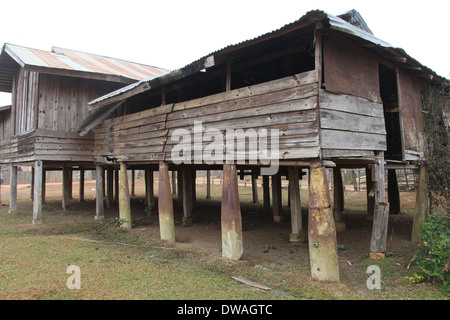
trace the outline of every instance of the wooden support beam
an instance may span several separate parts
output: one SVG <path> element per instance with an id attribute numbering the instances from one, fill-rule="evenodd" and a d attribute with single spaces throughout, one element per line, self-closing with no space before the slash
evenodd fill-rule
<path id="1" fill-rule="evenodd" d="M 8 213 L 17 213 L 17 167 L 12 164 L 10 164 L 10 190 L 9 203 L 10 201 L 9 209 Z"/>
<path id="2" fill-rule="evenodd" d="M 131 193 L 130 191 L 131 196 L 135 196 L 135 171 L 133 168 L 131 171 Z"/>
<path id="3" fill-rule="evenodd" d="M 33 172 L 34 174 L 33 206 L 33 217 L 32 224 L 42 224 L 42 215 L 43 183 L 43 178 L 44 174 L 43 163 L 42 161 L 36 161 L 35 163 Z"/>
<path id="4" fill-rule="evenodd" d="M 146 201 L 147 207 L 149 207 L 150 212 L 154 212 L 156 209 L 156 205 L 154 195 L 154 173 L 152 168 L 147 167 L 146 169 L 145 167 L 145 181 Z"/>
<path id="5" fill-rule="evenodd" d="M 290 242 L 302 242 L 306 239 L 306 235 L 303 231 L 302 219 L 301 206 L 300 194 L 299 181 L 299 167 L 288 167 L 289 191 L 290 202 L 291 216 L 291 227 L 292 231 L 290 235 Z"/>
<path id="6" fill-rule="evenodd" d="M 309 214 L 308 233 L 311 273 L 313 279 L 328 281 L 339 281 L 339 270 L 337 248 L 337 242 L 335 225 L 332 211 L 326 171 L 324 167 L 310 168 L 309 199 Z"/>
<path id="7" fill-rule="evenodd" d="M 270 207 L 270 192 L 269 177 L 268 175 L 264 175 L 263 178 L 263 197 L 264 207 L 265 209 L 269 209 Z"/>
<path id="8" fill-rule="evenodd" d="M 34 194 L 34 166 L 32 166 L 31 170 L 31 174 L 30 191 L 30 199 L 33 200 Z"/>
<path id="9" fill-rule="evenodd" d="M 107 167 L 106 172 L 107 172 L 106 187 L 106 204 L 107 208 L 111 208 L 113 205 L 114 200 L 113 197 L 113 189 L 114 183 L 113 178 L 114 174 L 113 169 L 112 167 Z"/>
<path id="10" fill-rule="evenodd" d="M 114 198 L 116 202 L 119 202 L 119 168 L 117 168 L 115 169 L 114 178 Z"/>
<path id="11" fill-rule="evenodd" d="M 68 167 L 64 166 L 63 165 L 62 174 L 62 208 L 64 211 L 69 207 L 70 191 L 70 171 Z"/>
<path id="12" fill-rule="evenodd" d="M 397 178 L 396 170 L 394 169 L 388 169 L 388 199 L 390 207 L 390 214 L 400 214 L 400 196 Z"/>
<path id="13" fill-rule="evenodd" d="M 221 216 L 222 249 L 222 257 L 234 260 L 239 260 L 243 253 L 243 245 L 242 222 L 239 198 L 236 168 L 236 164 L 223 164 L 223 171 L 222 195 Z"/>
<path id="14" fill-rule="evenodd" d="M 372 168 L 372 176 L 375 186 L 375 205 L 373 223 L 371 240 L 370 245 L 370 252 L 369 254 L 372 258 L 377 259 L 384 258 L 386 249 L 387 230 L 388 226 L 389 212 L 389 203 L 386 202 L 385 189 L 385 180 L 384 157 L 384 152 L 379 152 L 378 157 L 378 164 L 374 164 Z"/>
<path id="15" fill-rule="evenodd" d="M 334 197 L 333 196 L 334 203 L 334 208 L 333 212 L 335 221 L 336 231 L 344 231 L 346 228 L 345 222 L 342 219 L 342 212 L 344 209 L 344 188 L 341 170 L 339 167 L 333 167 L 333 187 Z"/>
<path id="16" fill-rule="evenodd" d="M 418 243 L 419 239 L 420 228 L 425 221 L 428 213 L 428 170 L 425 164 L 421 164 L 419 170 L 419 179 L 416 196 L 416 201 L 414 213 L 414 217 L 412 231 L 411 242 L 414 244 Z"/>
<path id="17" fill-rule="evenodd" d="M 80 168 L 79 175 L 79 200 L 80 202 L 84 202 L 85 201 L 84 194 L 85 175 L 85 170 L 84 168 Z"/>
<path id="18" fill-rule="evenodd" d="M 172 170 L 171 172 L 171 176 L 172 184 L 171 182 L 172 190 L 172 195 L 178 194 L 177 193 L 177 187 L 176 183 L 177 179 L 176 180 L 177 172 L 176 170 Z"/>
<path id="19" fill-rule="evenodd" d="M 121 227 L 125 229 L 131 229 L 132 227 L 131 213 L 130 198 L 128 179 L 127 168 L 125 163 L 121 162 L 120 164 L 119 181 L 119 218 L 122 222 Z"/>
<path id="20" fill-rule="evenodd" d="M 170 180 L 168 169 L 168 164 L 165 162 L 160 162 L 159 169 L 159 185 L 158 206 L 160 233 L 161 240 L 167 241 L 171 243 L 175 242 L 175 231 L 174 224 L 173 207 L 173 203 L 171 191 Z"/>
<path id="21" fill-rule="evenodd" d="M 103 173 L 104 171 L 102 166 L 97 165 L 96 168 L 96 212 L 95 219 L 104 219 L 104 197 L 103 193 L 104 175 Z"/>
<path id="22" fill-rule="evenodd" d="M 273 214 L 274 222 L 280 222 L 284 219 L 282 219 L 281 211 L 282 207 L 281 180 L 281 176 L 280 172 L 277 172 L 276 174 L 272 176 L 272 192 L 273 210 Z"/>
<path id="23" fill-rule="evenodd" d="M 180 202 L 182 202 L 183 196 L 183 184 L 182 169 L 178 169 L 177 172 L 177 200 Z"/>
<path id="24" fill-rule="evenodd" d="M 258 176 L 255 170 L 252 170 L 251 181 L 252 179 L 252 201 L 253 203 L 257 203 L 258 201 L 258 193 L 257 182 Z"/>
<path id="25" fill-rule="evenodd" d="M 42 181 L 42 204 L 45 204 L 46 203 L 45 199 L 46 185 L 46 172 L 45 168 L 43 168 Z"/>
<path id="26" fill-rule="evenodd" d="M 206 173 L 206 199 L 209 200 L 211 199 L 211 174 L 210 170 L 207 170 Z"/>
<path id="27" fill-rule="evenodd" d="M 68 192 L 69 200 L 72 199 L 73 199 L 73 169 L 71 168 L 69 168 L 69 170 L 68 177 L 69 175 L 68 184 Z"/>
<path id="28" fill-rule="evenodd" d="M 367 208 L 367 218 L 368 220 L 372 220 L 374 215 L 375 201 L 375 185 L 372 178 L 372 165 L 371 165 L 366 168 L 366 188 Z"/>
<path id="29" fill-rule="evenodd" d="M 193 175 L 192 170 L 186 166 L 182 166 L 182 178 L 183 182 L 182 184 L 183 190 L 182 188 L 183 200 L 183 222 L 192 223 L 192 211 L 194 207 L 193 200 L 193 187 L 192 189 L 193 181 L 192 183 Z"/>

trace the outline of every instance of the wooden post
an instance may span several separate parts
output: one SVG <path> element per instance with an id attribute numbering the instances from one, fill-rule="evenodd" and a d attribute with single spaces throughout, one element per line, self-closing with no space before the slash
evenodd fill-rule
<path id="1" fill-rule="evenodd" d="M 366 168 L 366 188 L 367 208 L 367 218 L 368 220 L 372 220 L 374 215 L 375 201 L 375 185 L 372 178 L 372 165 L 371 165 Z"/>
<path id="2" fill-rule="evenodd" d="M 150 206 L 152 211 L 156 209 L 155 205 L 154 190 L 154 178 L 153 169 L 149 168 L 145 168 L 145 183 L 146 189 L 145 187 L 146 193 L 146 203 L 149 208 Z"/>
<path id="3" fill-rule="evenodd" d="M 186 166 L 183 166 L 182 171 L 182 179 L 183 181 L 182 186 L 183 188 L 182 192 L 183 196 L 183 222 L 186 222 L 191 223 L 192 221 L 192 211 L 194 206 L 193 203 L 193 187 L 192 189 L 193 182 L 192 184 L 193 175 L 191 169 Z"/>
<path id="4" fill-rule="evenodd" d="M 9 213 L 17 213 L 17 167 L 12 164 L 10 164 L 10 202 Z"/>
<path id="5" fill-rule="evenodd" d="M 104 205 L 103 186 L 104 182 L 103 167 L 98 165 L 96 167 L 96 212 L 95 219 L 103 219 L 104 217 Z"/>
<path id="6" fill-rule="evenodd" d="M 131 211 L 130 200 L 130 196 L 128 183 L 127 166 L 122 162 L 120 163 L 119 184 L 119 219 L 123 221 L 121 227 L 125 229 L 132 229 Z"/>
<path id="7" fill-rule="evenodd" d="M 68 183 L 68 193 L 69 199 L 73 199 L 73 170 L 74 169 L 70 168 L 69 169 L 68 178 L 69 176 Z"/>
<path id="8" fill-rule="evenodd" d="M 177 192 L 177 187 L 176 183 L 177 179 L 176 178 L 177 172 L 176 170 L 172 170 L 171 172 L 172 188 L 172 195 L 175 195 Z"/>
<path id="9" fill-rule="evenodd" d="M 106 204 L 107 208 L 111 208 L 113 205 L 113 189 L 114 183 L 113 178 L 114 174 L 113 169 L 112 167 L 107 167 L 106 172 L 107 170 L 106 189 Z"/>
<path id="10" fill-rule="evenodd" d="M 372 259 L 382 259 L 385 257 L 389 212 L 389 203 L 386 202 L 385 191 L 385 180 L 384 157 L 384 152 L 379 152 L 378 157 L 378 164 L 374 164 L 372 174 L 375 187 L 375 205 L 373 223 L 371 240 L 370 245 L 370 252 L 369 254 Z"/>
<path id="11" fill-rule="evenodd" d="M 30 199 L 33 200 L 34 196 L 34 170 L 35 170 L 33 165 L 31 168 L 31 175 L 30 192 Z"/>
<path id="12" fill-rule="evenodd" d="M 191 171 L 191 179 L 192 187 L 191 191 L 192 195 L 192 209 L 194 209 L 195 208 L 197 204 L 196 197 L 196 170 L 194 169 L 193 169 L 189 171 Z"/>
<path id="13" fill-rule="evenodd" d="M 211 175 L 210 170 L 207 170 L 206 173 L 206 199 L 209 200 L 211 199 Z"/>
<path id="14" fill-rule="evenodd" d="M 79 200 L 80 202 L 84 202 L 85 201 L 84 197 L 84 193 L 85 175 L 85 170 L 84 168 L 80 168 L 79 175 L 80 175 L 79 182 Z"/>
<path id="15" fill-rule="evenodd" d="M 339 167 L 333 167 L 333 184 L 334 198 L 333 196 L 334 204 L 334 217 L 335 221 L 336 231 L 344 231 L 346 228 L 345 222 L 342 219 L 342 212 L 344 208 L 344 189 L 342 176 L 341 171 Z"/>
<path id="16" fill-rule="evenodd" d="M 159 183 L 158 206 L 159 219 L 160 231 L 160 235 L 161 239 L 172 243 L 175 242 L 174 215 L 173 217 L 173 202 L 172 198 L 170 182 L 170 178 L 168 170 L 168 164 L 164 162 L 160 162 L 159 169 Z"/>
<path id="17" fill-rule="evenodd" d="M 42 224 L 42 202 L 43 196 L 42 194 L 43 190 L 42 186 L 43 186 L 42 180 L 43 181 L 44 170 L 43 169 L 43 161 L 36 161 L 34 167 L 33 174 L 34 172 L 34 177 L 33 210 L 33 217 L 32 224 Z"/>
<path id="18" fill-rule="evenodd" d="M 322 167 L 310 168 L 309 199 L 309 214 L 308 233 L 311 273 L 313 279 L 329 281 L 339 281 L 339 270 L 337 248 L 337 242 L 335 225 L 332 211 L 327 179 L 326 169 Z"/>
<path id="19" fill-rule="evenodd" d="M 119 202 L 119 168 L 117 168 L 115 169 L 114 178 L 114 198 L 116 202 Z"/>
<path id="20" fill-rule="evenodd" d="M 42 170 L 43 170 L 42 179 L 42 204 L 45 204 L 46 201 L 45 200 L 46 184 L 46 171 L 44 167 L 44 164 Z"/>
<path id="21" fill-rule="evenodd" d="M 180 202 L 182 202 L 183 196 L 183 178 L 182 169 L 178 169 L 177 172 L 177 200 Z"/>
<path id="22" fill-rule="evenodd" d="M 241 257 L 243 252 L 243 245 L 242 222 L 238 190 L 238 186 L 236 170 L 236 166 L 233 164 L 223 164 L 223 171 L 222 195 L 221 216 L 222 248 L 222 257 L 238 261 Z"/>
<path id="23" fill-rule="evenodd" d="M 270 190 L 269 181 L 269 177 L 268 175 L 264 175 L 263 177 L 262 175 L 263 183 L 263 197 L 264 207 L 265 209 L 269 209 L 270 207 Z"/>
<path id="24" fill-rule="evenodd" d="M 272 192 L 273 210 L 273 214 L 274 222 L 281 222 L 282 220 L 281 211 L 282 205 L 281 200 L 281 177 L 280 172 L 277 172 L 276 174 L 272 176 Z"/>
<path id="25" fill-rule="evenodd" d="M 397 177 L 396 170 L 394 169 L 389 169 L 388 172 L 388 199 L 390 207 L 390 214 L 400 214 L 400 196 Z"/>
<path id="26" fill-rule="evenodd" d="M 252 197 L 253 203 L 257 203 L 258 201 L 258 193 L 257 182 L 258 176 L 256 172 L 256 170 L 252 170 L 252 176 L 251 174 L 252 184 Z"/>
<path id="27" fill-rule="evenodd" d="M 414 244 L 418 243 L 419 237 L 420 229 L 426 218 L 428 213 L 428 188 L 427 184 L 428 176 L 428 170 L 425 163 L 421 163 L 419 170 L 419 178 L 416 196 L 416 200 L 413 223 L 412 232 L 411 242 Z"/>
<path id="28" fill-rule="evenodd" d="M 70 182 L 70 171 L 68 167 L 64 166 L 63 165 L 62 172 L 62 208 L 64 211 L 69 207 L 69 203 L 70 195 L 69 196 L 70 190 L 70 186 L 69 188 Z"/>
<path id="29" fill-rule="evenodd" d="M 289 190 L 291 217 L 291 224 L 292 232 L 290 235 L 290 242 L 301 242 L 305 240 L 306 236 L 302 229 L 303 229 L 302 224 L 301 201 L 300 199 L 299 176 L 299 167 L 288 167 Z"/>
<path id="30" fill-rule="evenodd" d="M 135 196 L 135 171 L 133 168 L 131 171 L 131 196 Z"/>

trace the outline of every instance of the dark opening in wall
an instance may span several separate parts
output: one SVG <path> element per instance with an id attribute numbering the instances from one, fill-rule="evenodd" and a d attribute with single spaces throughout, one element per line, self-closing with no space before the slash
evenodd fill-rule
<path id="1" fill-rule="evenodd" d="M 382 99 L 385 118 L 385 122 L 387 138 L 387 150 L 385 153 L 385 158 L 392 160 L 402 160 L 402 143 L 400 121 L 398 101 L 398 96 L 396 74 L 395 70 L 384 66 L 385 65 L 379 64 L 380 94 Z"/>

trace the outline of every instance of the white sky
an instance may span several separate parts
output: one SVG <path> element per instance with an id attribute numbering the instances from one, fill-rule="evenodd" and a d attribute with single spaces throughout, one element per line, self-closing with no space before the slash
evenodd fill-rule
<path id="1" fill-rule="evenodd" d="M 334 15 L 338 15 L 355 8 L 365 20 L 375 36 L 405 50 L 411 56 L 440 75 L 450 79 L 449 38 L 449 18 L 450 0 L 411 1 L 397 0 L 357 0 L 270 0 L 167 0 L 161 1 L 145 0 L 84 0 L 72 1 L 50 0 L 20 0 L 8 1 L 2 0 L 0 8 L 0 46 L 9 43 L 45 50 L 55 46 L 123 59 L 161 67 L 173 70 L 180 68 L 212 52 L 279 28 L 298 19 L 310 10 L 319 9 Z M 0 93 L 0 106 L 11 103 L 9 95 Z"/>

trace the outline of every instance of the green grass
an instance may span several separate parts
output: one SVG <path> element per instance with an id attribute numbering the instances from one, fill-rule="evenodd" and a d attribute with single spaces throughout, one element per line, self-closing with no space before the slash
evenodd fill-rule
<path id="1" fill-rule="evenodd" d="M 430 284 L 412 284 L 405 277 L 414 273 L 414 269 L 406 270 L 405 265 L 410 257 L 394 252 L 384 260 L 370 260 L 364 256 L 352 261 L 352 266 L 340 269 L 341 279 L 340 283 L 329 283 L 310 280 L 308 255 L 289 255 L 286 259 L 260 258 L 250 258 L 235 262 L 212 256 L 201 250 L 179 249 L 159 240 L 158 225 L 145 226 L 153 232 L 145 232 L 127 231 L 88 218 L 75 220 L 76 213 L 65 213 L 57 208 L 45 212 L 47 218 L 44 225 L 38 226 L 31 225 L 31 207 L 29 201 L 20 201 L 18 214 L 7 214 L 7 206 L 0 207 L 0 299 L 47 299 L 51 300 L 108 299 L 166 300 L 173 299 L 189 300 L 196 299 L 268 300 L 273 299 L 321 299 L 447 299 L 438 287 Z M 379 265 L 382 270 L 382 290 L 368 290 L 366 286 L 366 268 L 373 264 Z M 78 265 L 81 271 L 81 290 L 69 290 L 65 284 L 69 276 L 66 272 L 68 265 Z M 272 291 L 263 291 L 235 281 L 231 277 L 237 275 L 246 277 L 271 287 Z M 291 245 L 293 249 L 307 251 L 307 244 Z M 346 251 L 339 258 L 345 260 Z M 175 227 L 182 228 L 181 224 Z"/>

